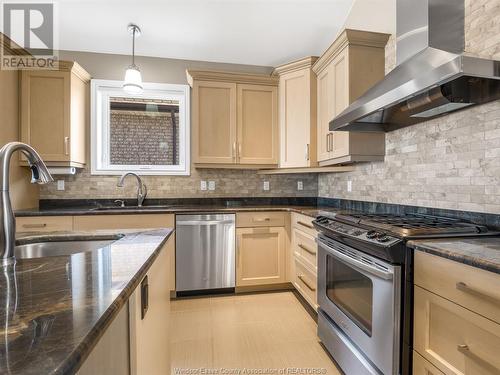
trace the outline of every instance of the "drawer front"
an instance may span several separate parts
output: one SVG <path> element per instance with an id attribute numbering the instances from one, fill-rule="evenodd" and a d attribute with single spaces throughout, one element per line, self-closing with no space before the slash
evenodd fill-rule
<path id="1" fill-rule="evenodd" d="M 415 351 L 413 351 L 413 375 L 444 375 L 444 373 L 439 370 L 434 366 Z"/>
<path id="2" fill-rule="evenodd" d="M 281 227 L 285 226 L 285 212 L 243 212 L 236 214 L 236 227 Z"/>
<path id="3" fill-rule="evenodd" d="M 301 259 L 307 266 L 317 274 L 317 250 L 318 248 L 314 237 L 309 234 L 298 229 L 294 228 L 292 236 L 292 246 L 293 254 L 297 257 Z"/>
<path id="4" fill-rule="evenodd" d="M 416 286 L 415 291 L 414 314 L 415 318 L 414 325 L 414 349 L 421 355 L 435 366 L 446 374 L 476 374 L 491 375 L 500 373 L 500 358 L 499 354 L 500 342 L 500 325 L 452 302 Z"/>
<path id="5" fill-rule="evenodd" d="M 316 310 L 318 306 L 317 303 L 317 279 L 315 275 L 299 260 L 295 257 L 294 264 L 295 268 L 293 278 L 293 283 L 295 287 L 301 294 L 308 303 Z"/>
<path id="6" fill-rule="evenodd" d="M 415 284 L 419 286 L 454 302 L 490 319 L 500 324 L 500 275 L 456 262 L 448 259 L 418 251 L 415 251 Z"/>
<path id="7" fill-rule="evenodd" d="M 64 231 L 73 231 L 73 216 L 44 216 L 42 217 L 20 217 L 16 218 L 16 232 L 41 232 Z"/>
<path id="8" fill-rule="evenodd" d="M 173 228 L 175 225 L 174 215 L 170 214 L 141 214 L 139 215 L 97 215 L 75 216 L 74 219 L 74 226 L 75 230 L 93 230 L 100 229 L 104 230 L 119 229 L 138 229 Z"/>
<path id="9" fill-rule="evenodd" d="M 304 215 L 296 213 L 292 213 L 292 227 L 300 230 L 305 232 L 314 237 L 317 237 L 317 232 L 312 223 L 314 219 L 314 218 Z"/>

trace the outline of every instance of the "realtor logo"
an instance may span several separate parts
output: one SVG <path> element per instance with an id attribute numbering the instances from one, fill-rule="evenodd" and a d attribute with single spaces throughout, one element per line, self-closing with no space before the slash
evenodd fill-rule
<path id="1" fill-rule="evenodd" d="M 2 43 L 1 60 L 1 69 L 55 69 L 54 65 L 57 60 L 55 53 L 54 3 L 11 3 L 5 2 L 2 5 L 3 17 L 3 34 L 9 38 Z"/>

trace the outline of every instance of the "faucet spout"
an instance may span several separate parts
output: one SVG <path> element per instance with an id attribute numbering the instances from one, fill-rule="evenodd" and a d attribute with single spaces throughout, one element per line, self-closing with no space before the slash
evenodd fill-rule
<path id="1" fill-rule="evenodd" d="M 119 187 L 124 187 L 124 181 L 127 176 L 132 176 L 136 178 L 137 182 L 137 198 L 138 204 L 137 202 L 138 207 L 142 207 L 144 201 L 147 195 L 147 187 L 143 182 L 141 178 L 137 174 L 132 172 L 128 172 L 121 176 L 121 177 L 117 185 Z"/>
<path id="2" fill-rule="evenodd" d="M 0 265 L 7 265 L 15 262 L 14 254 L 15 242 L 15 219 L 10 199 L 9 188 L 10 162 L 12 155 L 15 151 L 19 151 L 26 155 L 32 174 L 31 183 L 44 184 L 54 181 L 45 164 L 40 156 L 35 149 L 28 145 L 20 142 L 9 142 L 0 149 L 0 243 Z"/>

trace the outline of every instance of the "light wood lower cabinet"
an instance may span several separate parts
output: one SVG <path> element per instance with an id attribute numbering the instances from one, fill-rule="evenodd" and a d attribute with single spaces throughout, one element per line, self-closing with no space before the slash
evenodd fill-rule
<path id="1" fill-rule="evenodd" d="M 304 264 L 300 260 L 300 258 L 295 257 L 294 262 L 294 267 L 292 283 L 296 289 L 304 298 L 311 306 L 316 311 L 318 307 L 317 300 L 317 275 L 313 272 Z"/>
<path id="2" fill-rule="evenodd" d="M 169 335 L 170 287 L 169 285 L 170 273 L 169 267 L 170 257 L 175 253 L 175 239 L 170 238 L 144 278 L 129 300 L 130 342 L 130 375 L 141 375 L 146 374 L 155 375 L 170 374 Z"/>
<path id="3" fill-rule="evenodd" d="M 444 375 L 444 373 L 439 370 L 415 351 L 413 353 L 413 375 Z"/>
<path id="4" fill-rule="evenodd" d="M 66 231 L 73 231 L 73 216 L 38 216 L 36 217 L 16 217 L 16 232 L 43 232 Z"/>
<path id="5" fill-rule="evenodd" d="M 285 252 L 286 248 L 285 241 L 286 236 L 284 227 L 264 227 L 260 228 L 237 228 L 237 254 L 236 287 L 262 285 L 282 283 L 286 282 L 286 267 L 285 262 L 286 256 Z"/>

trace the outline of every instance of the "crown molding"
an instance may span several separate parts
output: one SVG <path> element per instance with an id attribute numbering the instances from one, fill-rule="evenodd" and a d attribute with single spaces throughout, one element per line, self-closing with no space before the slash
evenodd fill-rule
<path id="1" fill-rule="evenodd" d="M 242 84 L 253 84 L 273 86 L 277 86 L 279 79 L 275 76 L 263 74 L 254 74 L 230 72 L 215 71 L 188 70 L 186 72 L 187 79 L 190 86 L 193 87 L 194 81 L 209 81 L 226 82 Z"/>
<path id="2" fill-rule="evenodd" d="M 86 83 L 88 83 L 91 79 L 91 77 L 89 73 L 80 65 L 77 62 L 73 61 L 68 61 L 60 60 L 57 62 L 58 66 L 58 70 L 62 71 L 66 71 L 70 72 L 74 74 L 81 80 Z"/>
<path id="3" fill-rule="evenodd" d="M 13 41 L 6 35 L 1 32 L 0 33 L 0 41 L 2 48 L 3 51 L 7 51 L 9 55 L 23 56 L 30 55 L 30 53 Z M 13 45 L 17 46 L 14 50 L 11 46 Z"/>
<path id="4" fill-rule="evenodd" d="M 320 57 L 314 56 L 309 56 L 304 58 L 287 63 L 279 66 L 273 71 L 273 75 L 279 75 L 305 69 L 310 69 L 318 59 Z"/>

